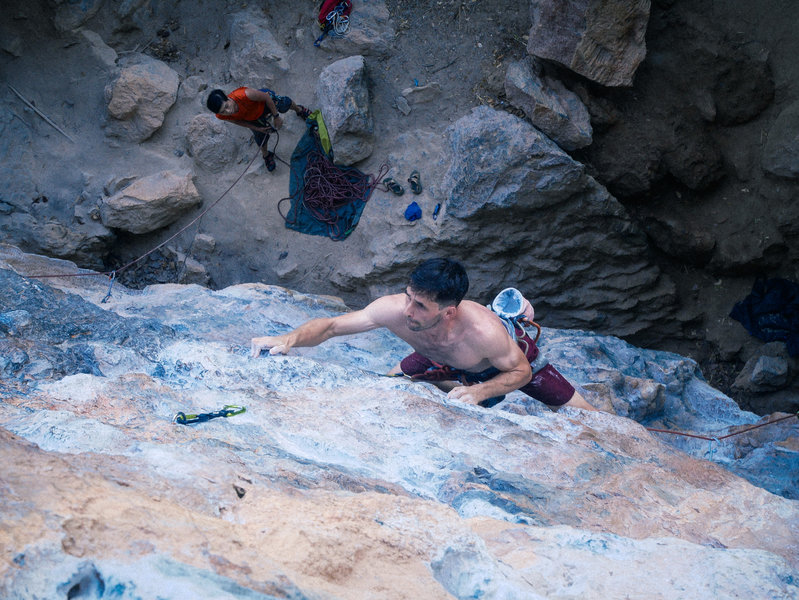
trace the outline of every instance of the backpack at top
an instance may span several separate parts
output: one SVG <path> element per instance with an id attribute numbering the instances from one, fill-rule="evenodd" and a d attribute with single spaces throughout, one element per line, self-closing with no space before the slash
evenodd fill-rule
<path id="1" fill-rule="evenodd" d="M 334 29 L 336 20 L 344 17 L 348 17 L 352 9 L 352 4 L 351 0 L 323 0 L 318 16 L 318 20 L 321 30 L 326 33 Z"/>

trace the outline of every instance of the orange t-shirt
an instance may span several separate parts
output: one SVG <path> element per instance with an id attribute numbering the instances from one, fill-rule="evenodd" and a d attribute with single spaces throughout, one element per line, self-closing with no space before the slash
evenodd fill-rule
<path id="1" fill-rule="evenodd" d="M 254 101 L 249 99 L 245 93 L 246 87 L 240 87 L 228 94 L 228 98 L 234 100 L 238 106 L 238 111 L 231 115 L 224 115 L 216 114 L 217 118 L 224 120 L 231 120 L 254 121 L 258 120 L 263 114 L 266 108 L 266 103 L 262 101 Z"/>

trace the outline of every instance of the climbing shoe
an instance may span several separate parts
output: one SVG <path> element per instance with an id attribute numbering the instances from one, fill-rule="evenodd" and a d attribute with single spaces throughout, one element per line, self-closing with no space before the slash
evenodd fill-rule
<path id="1" fill-rule="evenodd" d="M 297 115 L 304 120 L 305 120 L 311 115 L 312 111 L 309 109 L 301 105 L 298 105 L 298 109 Z"/>
<path id="2" fill-rule="evenodd" d="M 383 180 L 383 183 L 386 187 L 386 189 L 392 192 L 396 195 L 400 196 L 404 194 L 404 188 L 395 180 L 391 177 L 388 177 Z"/>
<path id="3" fill-rule="evenodd" d="M 423 190 L 420 181 L 420 173 L 415 169 L 407 180 L 410 183 L 413 194 L 421 194 Z"/>
<path id="4" fill-rule="evenodd" d="M 274 154 L 272 152 L 268 152 L 264 157 L 264 161 L 265 163 L 266 169 L 270 172 L 274 171 L 276 167 L 276 163 L 274 158 Z"/>

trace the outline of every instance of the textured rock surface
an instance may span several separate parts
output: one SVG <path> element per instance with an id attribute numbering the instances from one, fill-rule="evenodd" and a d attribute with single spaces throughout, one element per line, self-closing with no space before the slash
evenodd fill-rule
<path id="1" fill-rule="evenodd" d="M 375 129 L 373 154 L 357 167 L 375 175 L 389 156 L 393 174 L 402 183 L 414 168 L 422 173 L 424 219 L 411 225 L 402 218 L 410 197 L 376 191 L 358 228 L 344 245 L 286 230 L 276 208 L 288 189 L 288 168 L 267 173 L 246 129 L 227 125 L 235 146 L 220 171 L 206 170 L 193 153 L 187 133 L 194 118 L 207 113 L 204 102 L 209 88 L 238 86 L 230 72 L 235 48 L 230 37 L 231 16 L 245 9 L 243 3 L 196 0 L 191 2 L 6 0 L 0 26 L 0 76 L 78 142 L 70 142 L 3 85 L 0 89 L 7 110 L 0 115 L 0 230 L 3 238 L 34 252 L 51 253 L 102 270 L 137 258 L 182 228 L 184 220 L 150 234 L 117 236 L 94 219 L 108 179 L 193 168 L 206 207 L 236 181 L 223 206 L 209 212 L 200 227 L 218 241 L 214 252 L 201 256 L 191 251 L 192 230 L 174 240 L 175 248 L 202 262 L 215 288 L 253 280 L 309 291 L 337 294 L 356 306 L 381 287 L 384 276 L 417 260 L 412 249 L 455 256 L 469 265 L 502 273 L 504 281 L 516 284 L 527 270 L 529 247 L 543 244 L 565 261 L 578 260 L 562 286 L 550 272 L 542 277 L 558 300 L 540 304 L 546 325 L 591 327 L 615 335 L 617 321 L 650 323 L 633 337 L 639 344 L 679 350 L 701 360 L 708 377 L 761 415 L 792 404 L 770 402 L 764 393 L 733 390 L 729 384 L 761 344 L 727 316 L 733 302 L 747 295 L 756 272 L 797 280 L 799 260 L 799 179 L 772 175 L 763 169 L 764 147 L 780 135 L 774 121 L 798 98 L 799 3 L 786 0 L 660 0 L 652 3 L 646 41 L 647 56 L 636 70 L 632 88 L 613 88 L 594 83 L 546 60 L 545 73 L 579 94 L 592 115 L 593 143 L 572 156 L 627 209 L 626 219 L 648 234 L 637 260 L 658 265 L 676 284 L 662 291 L 663 302 L 682 305 L 676 319 L 655 319 L 648 287 L 636 275 L 627 294 L 619 294 L 625 274 L 612 281 L 612 293 L 596 289 L 592 270 L 580 271 L 593 247 L 589 235 L 603 248 L 604 226 L 584 228 L 571 254 L 567 223 L 555 219 L 551 228 L 532 217 L 523 223 L 535 236 L 513 236 L 500 256 L 504 230 L 494 218 L 474 219 L 467 228 L 431 215 L 447 198 L 436 190 L 445 171 L 439 165 L 445 130 L 479 103 L 509 109 L 503 86 L 508 65 L 526 55 L 531 0 L 492 2 L 437 1 L 422 9 L 411 0 L 371 0 L 357 4 L 349 35 L 312 46 L 319 32 L 314 5 L 280 0 L 245 7 L 290 58 L 288 72 L 267 61 L 256 79 L 310 107 L 320 107 L 314 95 L 319 73 L 332 62 L 357 54 L 365 57 Z M 167 62 L 181 79 L 177 102 L 166 112 L 163 125 L 142 144 L 106 136 L 103 127 L 107 104 L 102 90 L 137 51 Z M 176 269 L 164 269 L 165 259 L 156 252 L 126 274 L 133 285 L 174 281 Z M 278 155 L 286 160 L 305 126 L 291 115 L 281 128 Z M 419 88 L 438 82 L 442 95 L 412 108 L 400 93 L 417 82 Z M 596 296 L 619 303 L 603 315 L 582 311 L 571 321 L 570 302 L 590 304 Z M 492 228 L 489 260 L 470 243 L 475 225 Z M 375 248 L 395 244 L 399 262 L 374 265 Z M 799 380 L 794 374 L 792 385 L 779 393 L 796 404 Z M 82 29 L 63 28 L 65 11 L 73 12 Z M 486 276 L 475 293 L 497 291 Z M 523 285 L 535 295 L 538 272 Z M 446 236 L 453 223 L 464 238 Z M 504 215 L 504 221 L 518 225 L 517 213 Z"/>
<path id="2" fill-rule="evenodd" d="M 179 75 L 163 62 L 144 55 L 139 55 L 131 59 L 131 63 L 122 69 L 117 79 L 106 87 L 107 110 L 110 117 L 106 129 L 109 135 L 122 138 L 130 142 L 139 143 L 151 137 L 163 124 L 166 113 L 176 101 L 179 82 Z"/>
<path id="3" fill-rule="evenodd" d="M 706 190 L 725 177 L 724 139 L 713 135 L 719 124 L 736 125 L 753 120 L 768 107 L 774 96 L 774 83 L 766 47 L 754 41 L 730 44 L 718 21 L 695 12 L 695 4 L 685 2 L 670 8 L 663 8 L 653 15 L 647 61 L 642 64 L 636 82 L 636 91 L 626 98 L 624 92 L 614 105 L 619 110 L 609 121 L 607 130 L 594 137 L 590 161 L 601 175 L 600 179 L 620 198 L 637 197 L 652 191 L 670 175 L 692 190 Z M 633 102 L 641 112 L 634 116 L 628 111 Z M 687 214 L 673 205 L 669 208 L 677 216 Z M 735 162 L 745 165 L 751 158 L 738 157 Z M 673 101 L 675 91 L 680 91 L 680 101 Z M 682 218 L 688 223 L 693 219 Z"/>
<path id="4" fill-rule="evenodd" d="M 779 176 L 794 179 L 799 178 L 799 102 L 795 102 L 779 114 L 768 134 L 767 142 L 763 154 L 763 168 L 770 173 Z"/>
<path id="5" fill-rule="evenodd" d="M 335 157 L 337 162 L 344 165 L 351 165 L 366 158 L 372 153 L 374 141 L 374 126 L 367 84 L 366 65 L 363 56 L 354 56 L 334 62 L 326 67 L 319 76 L 316 93 L 321 106 L 332 144 L 335 149 Z"/>
<path id="6" fill-rule="evenodd" d="M 423 220 L 423 225 L 410 232 L 391 230 L 388 237 L 380 236 L 368 248 L 374 255 L 371 273 L 336 273 L 333 280 L 344 288 L 353 285 L 351 274 L 372 284 L 373 295 L 401 288 L 408 271 L 422 256 L 443 253 L 480 256 L 479 264 L 470 266 L 471 295 L 484 298 L 508 286 L 518 287 L 534 301 L 541 314 L 571 327 L 612 329 L 619 335 L 628 335 L 674 316 L 674 285 L 649 259 L 645 234 L 634 224 L 626 210 L 573 159 L 545 135 L 525 121 L 507 113 L 481 106 L 454 123 L 447 131 L 442 143 L 423 138 L 403 140 L 399 147 L 424 147 L 433 155 L 425 160 L 433 201 L 442 203 L 437 221 Z M 389 163 L 403 167 L 403 161 L 391 155 Z M 431 201 L 420 200 L 432 212 Z M 649 309 L 631 311 L 632 305 Z"/>
<path id="7" fill-rule="evenodd" d="M 543 77 L 532 60 L 528 59 L 511 63 L 508 67 L 505 83 L 505 91 L 510 102 L 524 110 L 533 125 L 550 137 L 562 148 L 569 151 L 588 146 L 592 140 L 592 129 L 588 112 L 578 96 L 564 87 L 559 81 Z"/>
<path id="8" fill-rule="evenodd" d="M 345 36 L 341 37 L 327 36 L 320 44 L 320 48 L 325 51 L 334 53 L 339 56 L 351 56 L 356 55 L 384 57 L 394 49 L 394 40 L 395 32 L 388 9 L 382 0 L 372 0 L 368 2 L 359 3 L 357 9 L 352 12 L 350 18 L 350 27 Z M 319 30 L 315 30 L 314 36 L 319 35 Z"/>
<path id="9" fill-rule="evenodd" d="M 235 140 L 229 126 L 221 120 L 216 118 L 213 114 L 198 114 L 190 121 L 186 134 L 190 153 L 199 167 L 213 173 L 219 172 L 229 168 L 237 149 Z"/>
<path id="10" fill-rule="evenodd" d="M 742 369 L 735 381 L 735 386 L 741 388 L 756 392 L 768 391 L 785 388 L 790 381 L 792 374 L 797 371 L 799 361 L 789 356 L 785 342 L 770 342 L 763 345 L 758 352 L 749 359 Z"/>
<path id="11" fill-rule="evenodd" d="M 279 44 L 272 33 L 272 25 L 268 19 L 261 18 L 255 12 L 242 12 L 234 15 L 231 19 L 229 38 L 230 73 L 237 86 L 249 86 L 259 89 L 272 83 L 277 74 L 288 71 L 289 65 L 288 52 Z"/>
<path id="12" fill-rule="evenodd" d="M 79 4 L 65 0 L 57 0 L 53 3 L 56 7 L 55 13 L 53 21 L 56 28 L 63 31 L 70 30 L 80 27 L 85 22 L 96 14 L 103 4 L 103 0 L 88 0 Z"/>
<path id="13" fill-rule="evenodd" d="M 103 201 L 101 212 L 103 225 L 124 230 L 139 234 L 154 231 L 177 220 L 187 209 L 201 204 L 202 200 L 193 182 L 194 176 L 192 172 L 181 172 L 164 171 L 137 179 L 125 188 Z"/>
<path id="14" fill-rule="evenodd" d="M 794 419 L 722 442 L 710 462 L 701 459 L 708 445 L 685 446 L 696 458 L 653 437 L 638 422 L 616 415 L 568 410 L 555 414 L 517 393 L 491 411 L 451 402 L 431 386 L 380 376 L 407 348 L 380 330 L 337 340 L 284 357 L 248 357 L 248 341 L 252 334 L 283 331 L 309 318 L 347 310 L 339 301 L 252 283 L 214 292 L 197 286 L 157 285 L 135 293 L 117 286 L 103 305 L 107 284 L 98 276 L 27 280 L 19 272 L 75 273 L 74 264 L 27 255 L 5 245 L 0 251 L 0 340 L 6 361 L 0 386 L 0 430 L 3 526 L 0 530 L 0 596 L 12 598 L 100 597 L 241 598 L 672 598 L 687 594 L 715 597 L 790 597 L 798 591 L 799 504 L 749 484 L 729 471 L 743 465 L 756 485 L 772 484 L 769 460 L 780 454 L 782 473 L 797 473 L 797 426 Z M 697 431 L 752 423 L 757 419 L 699 380 L 694 363 L 677 355 L 639 350 L 616 339 L 577 332 L 545 330 L 546 352 L 598 404 L 658 425 L 670 420 Z M 189 426 L 171 423 L 174 413 L 215 411 L 226 404 L 246 405 L 246 414 Z"/>
<path id="15" fill-rule="evenodd" d="M 528 52 L 537 57 L 555 61 L 598 83 L 609 86 L 631 86 L 638 66 L 646 55 L 645 35 L 650 9 L 650 0 L 532 0 L 530 12 L 532 23 L 527 46 Z"/>

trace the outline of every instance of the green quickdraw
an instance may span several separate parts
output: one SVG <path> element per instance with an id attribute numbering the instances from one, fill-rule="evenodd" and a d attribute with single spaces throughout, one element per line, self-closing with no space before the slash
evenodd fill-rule
<path id="1" fill-rule="evenodd" d="M 193 414 L 186 414 L 182 412 L 178 412 L 173 418 L 172 422 L 184 425 L 208 421 L 215 418 L 222 417 L 229 417 L 244 413 L 246 411 L 246 407 L 234 405 L 225 405 L 221 410 L 209 413 Z"/>

